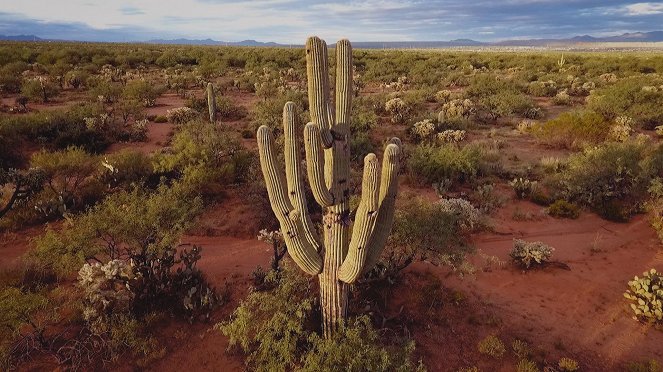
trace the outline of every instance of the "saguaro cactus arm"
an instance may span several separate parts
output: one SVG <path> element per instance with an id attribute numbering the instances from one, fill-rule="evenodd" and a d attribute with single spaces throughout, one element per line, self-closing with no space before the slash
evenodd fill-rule
<path id="1" fill-rule="evenodd" d="M 309 214 L 303 181 L 301 176 L 302 172 L 301 167 L 300 148 L 296 133 L 300 127 L 295 105 L 293 102 L 287 102 L 284 107 L 283 112 L 285 159 L 286 178 L 289 197 L 293 206 L 299 213 L 305 237 L 311 245 L 319 252 L 320 248 L 319 238 L 315 230 Z"/>
<path id="2" fill-rule="evenodd" d="M 399 169 L 401 152 L 400 151 L 401 141 L 397 138 L 392 138 L 385 149 L 382 166 L 379 208 L 375 231 L 373 233 L 367 247 L 368 255 L 363 268 L 363 273 L 368 272 L 375 264 L 378 260 L 383 250 L 392 227 L 395 211 L 395 205 L 398 188 L 398 182 L 397 177 Z"/>
<path id="3" fill-rule="evenodd" d="M 286 194 L 286 185 L 283 174 L 276 166 L 276 156 L 273 136 L 270 129 L 266 126 L 262 126 L 258 129 L 257 136 L 261 167 L 267 188 L 270 203 L 275 214 L 280 223 L 289 254 L 302 270 L 312 275 L 318 274 L 322 269 L 322 260 L 316 249 L 307 238 L 303 222 L 302 212 L 294 209 L 290 199 Z"/>
<path id="4" fill-rule="evenodd" d="M 311 37 L 307 39 L 306 48 L 308 96 L 312 121 L 318 125 L 320 129 L 322 142 L 325 148 L 332 147 L 333 139 L 331 132 L 331 126 L 334 120 L 329 103 L 329 84 L 327 43 L 317 37 Z"/>
<path id="5" fill-rule="evenodd" d="M 381 179 L 378 179 L 377 170 L 377 160 L 375 160 L 374 172 L 367 172 L 369 157 L 375 159 L 375 154 L 369 154 L 366 158 L 362 186 L 362 198 L 357 212 L 348 254 L 339 270 L 339 280 L 348 283 L 353 283 L 364 273 L 371 269 L 381 254 L 392 226 L 397 188 L 397 177 L 399 166 L 400 149 L 397 143 L 393 140 L 386 146 L 383 159 Z"/>

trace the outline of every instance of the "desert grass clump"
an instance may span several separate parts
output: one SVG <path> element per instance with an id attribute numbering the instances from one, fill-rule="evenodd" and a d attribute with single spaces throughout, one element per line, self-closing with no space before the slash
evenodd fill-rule
<path id="1" fill-rule="evenodd" d="M 562 357 L 558 362 L 558 366 L 562 371 L 571 372 L 577 371 L 579 370 L 579 366 L 577 361 L 573 359 L 565 357 Z"/>
<path id="2" fill-rule="evenodd" d="M 663 323 L 663 276 L 653 268 L 648 271 L 644 272 L 642 277 L 635 276 L 633 280 L 628 282 L 629 288 L 624 294 L 627 299 L 631 300 L 630 306 L 634 313 L 634 319 L 648 323 L 655 323 L 659 324 Z"/>
<path id="3" fill-rule="evenodd" d="M 521 359 L 516 366 L 516 371 L 519 372 L 539 372 L 539 370 L 535 362 L 532 361 L 527 359 Z"/>
<path id="4" fill-rule="evenodd" d="M 490 356 L 494 358 L 499 359 L 503 356 L 506 351 L 506 348 L 503 342 L 495 335 L 489 335 L 480 341 L 478 345 L 478 351 L 482 354 Z"/>
<path id="5" fill-rule="evenodd" d="M 548 262 L 552 256 L 553 250 L 555 249 L 541 242 L 529 242 L 519 239 L 514 239 L 513 243 L 513 247 L 510 253 L 511 259 L 517 264 L 525 269 L 529 269 L 535 266 L 540 266 Z"/>

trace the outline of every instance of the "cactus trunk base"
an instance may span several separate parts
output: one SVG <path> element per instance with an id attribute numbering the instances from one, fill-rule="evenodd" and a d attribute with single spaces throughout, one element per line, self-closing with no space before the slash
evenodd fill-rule
<path id="1" fill-rule="evenodd" d="M 341 322 L 345 320 L 347 315 L 348 299 L 349 286 L 346 284 L 336 279 L 336 274 L 324 271 L 319 275 L 320 291 L 320 301 L 321 305 L 323 334 L 327 338 L 333 335 L 336 331 Z"/>

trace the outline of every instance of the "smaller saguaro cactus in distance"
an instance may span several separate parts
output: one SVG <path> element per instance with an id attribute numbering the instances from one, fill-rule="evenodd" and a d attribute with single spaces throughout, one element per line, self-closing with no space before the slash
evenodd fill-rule
<path id="1" fill-rule="evenodd" d="M 213 84 L 211 82 L 207 84 L 207 90 L 206 88 L 207 95 L 207 99 L 209 115 L 209 119 L 211 123 L 214 123 L 216 118 L 216 102 L 214 88 Z"/>
<path id="2" fill-rule="evenodd" d="M 352 90 L 352 50 L 349 40 L 341 40 L 336 45 L 336 100 L 330 100 L 329 75 L 326 42 L 316 37 L 310 37 L 306 44 L 308 93 L 311 121 L 303 128 L 307 176 L 315 199 L 323 209 L 322 228 L 323 238 L 319 237 L 309 215 L 302 177 L 304 170 L 301 162 L 300 147 L 296 134 L 300 129 L 294 103 L 288 102 L 283 109 L 285 172 L 275 163 L 277 158 L 273 134 L 268 126 L 260 126 L 257 135 L 261 166 L 272 208 L 280 223 L 287 249 L 294 262 L 304 271 L 319 278 L 324 335 L 330 337 L 347 315 L 348 299 L 348 286 L 373 267 L 382 252 L 393 223 L 401 142 L 393 137 L 385 147 L 381 172 L 377 156 L 371 153 L 365 156 L 361 199 L 350 235 L 350 161 L 349 144 Z"/>

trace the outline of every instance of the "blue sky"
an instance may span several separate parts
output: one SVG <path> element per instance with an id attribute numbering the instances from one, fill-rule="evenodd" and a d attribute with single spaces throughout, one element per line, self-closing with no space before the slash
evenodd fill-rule
<path id="1" fill-rule="evenodd" d="M 460 38 L 468 38 L 484 41 L 525 38 L 561 38 L 584 34 L 603 36 L 636 31 L 651 31 L 663 29 L 663 2 L 599 0 L 512 0 L 500 1 L 440 0 L 426 1 L 404 0 L 331 1 L 303 0 L 260 0 L 240 1 L 206 0 L 0 0 L 0 35 L 33 34 L 46 38 L 105 41 L 137 41 L 158 38 L 211 38 L 216 40 L 237 41 L 248 39 L 301 44 L 308 35 L 315 34 L 329 40 L 347 37 L 354 41 L 450 40 Z"/>

